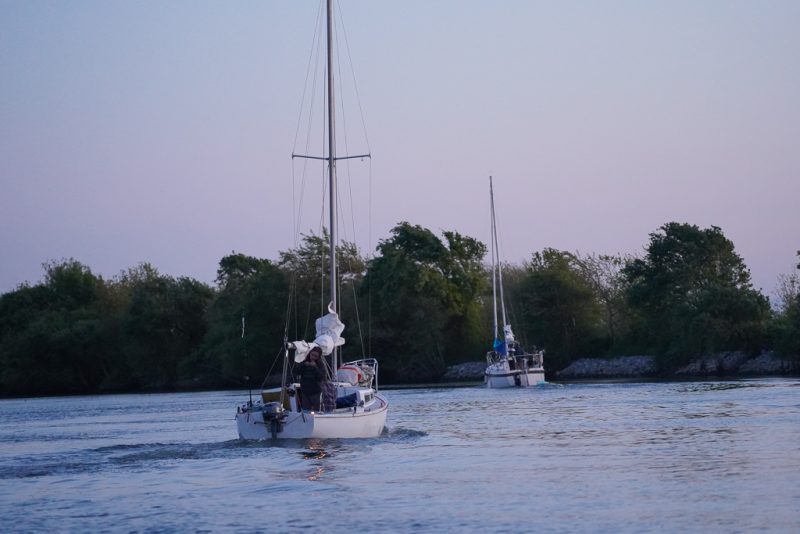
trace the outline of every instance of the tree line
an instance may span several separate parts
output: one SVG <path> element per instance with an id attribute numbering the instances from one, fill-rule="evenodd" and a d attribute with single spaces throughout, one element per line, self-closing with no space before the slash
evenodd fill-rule
<path id="1" fill-rule="evenodd" d="M 45 264 L 43 281 L 34 285 L 26 284 L 0 296 L 0 396 L 239 387 L 251 380 L 255 387 L 266 374 L 279 371 L 283 341 L 314 338 L 314 320 L 325 312 L 328 278 L 327 235 L 304 235 L 300 245 L 271 261 L 235 253 L 221 258 L 214 286 L 189 278 L 163 275 L 146 262 L 108 280 L 93 273 L 89 267 L 73 259 Z M 800 278 L 794 273 L 780 277 L 777 305 L 751 286 L 750 272 L 720 228 L 670 222 L 653 231 L 641 257 L 573 253 L 549 248 L 536 252 L 523 265 L 502 265 L 508 318 L 523 346 L 545 348 L 547 371 L 557 371 L 579 358 L 653 353 L 665 373 L 699 356 L 733 350 L 753 353 L 773 349 L 797 367 L 800 362 Z M 353 243 L 341 243 L 337 252 L 341 273 L 339 292 L 347 342 L 342 352 L 345 360 L 369 356 L 379 357 L 382 383 L 436 381 L 450 364 L 482 359 L 492 341 L 492 295 L 489 269 L 485 264 L 486 246 L 476 239 L 447 230 L 441 234 L 402 221 L 379 243 L 375 256 L 367 260 Z"/>

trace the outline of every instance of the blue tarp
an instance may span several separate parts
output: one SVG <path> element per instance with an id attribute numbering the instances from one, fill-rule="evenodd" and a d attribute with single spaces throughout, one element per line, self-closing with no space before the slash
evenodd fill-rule
<path id="1" fill-rule="evenodd" d="M 358 397 L 357 393 L 352 393 L 352 394 L 337 398 L 336 401 L 336 408 L 346 408 L 356 406 L 358 402 Z"/>

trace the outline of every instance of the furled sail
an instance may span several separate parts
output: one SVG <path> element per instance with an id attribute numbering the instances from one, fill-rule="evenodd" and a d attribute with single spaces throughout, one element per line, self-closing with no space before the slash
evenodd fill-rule
<path id="1" fill-rule="evenodd" d="M 515 342 L 515 337 L 512 331 L 511 326 L 510 324 L 506 324 L 503 328 L 505 337 L 505 341 L 508 345 Z"/>
<path id="2" fill-rule="evenodd" d="M 324 316 L 317 319 L 315 323 L 316 329 L 316 339 L 312 342 L 300 341 L 296 341 L 290 344 L 296 350 L 294 358 L 296 362 L 300 362 L 304 361 L 309 351 L 316 347 L 320 348 L 323 355 L 327 356 L 332 353 L 335 348 L 344 344 L 345 340 L 341 335 L 345 327 L 329 303 L 328 309 L 329 313 Z"/>

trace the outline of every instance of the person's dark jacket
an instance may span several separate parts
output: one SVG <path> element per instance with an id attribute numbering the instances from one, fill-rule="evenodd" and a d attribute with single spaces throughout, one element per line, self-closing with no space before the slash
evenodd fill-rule
<path id="1" fill-rule="evenodd" d="M 324 371 L 319 367 L 310 361 L 306 361 L 301 363 L 296 374 L 299 380 L 302 393 L 309 397 L 315 395 L 319 395 L 321 392 L 321 383 L 324 376 Z"/>

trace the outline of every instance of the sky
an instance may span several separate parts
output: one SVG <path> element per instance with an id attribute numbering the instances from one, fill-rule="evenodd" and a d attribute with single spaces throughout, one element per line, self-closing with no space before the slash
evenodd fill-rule
<path id="1" fill-rule="evenodd" d="M 754 286 L 771 296 L 779 275 L 793 273 L 800 239 L 800 1 L 629 1 L 575 2 L 416 0 L 389 2 L 344 0 L 338 9 L 345 29 L 336 31 L 340 48 L 341 108 L 338 114 L 337 154 L 371 153 L 371 160 L 339 163 L 342 233 L 368 253 L 400 221 L 464 233 L 489 243 L 488 176 L 493 175 L 503 261 L 519 264 L 544 247 L 587 253 L 643 255 L 650 234 L 669 221 L 721 227 L 751 271 Z M 320 155 L 322 123 L 306 120 L 309 106 L 321 110 L 321 99 L 303 95 L 315 57 L 312 47 L 318 0 L 209 2 L 195 1 L 0 1 L 0 293 L 43 279 L 43 262 L 73 257 L 106 278 L 147 261 L 163 273 L 213 282 L 220 258 L 233 251 L 273 259 L 296 243 L 296 233 L 320 230 L 323 171 L 291 156 L 292 152 Z"/>

